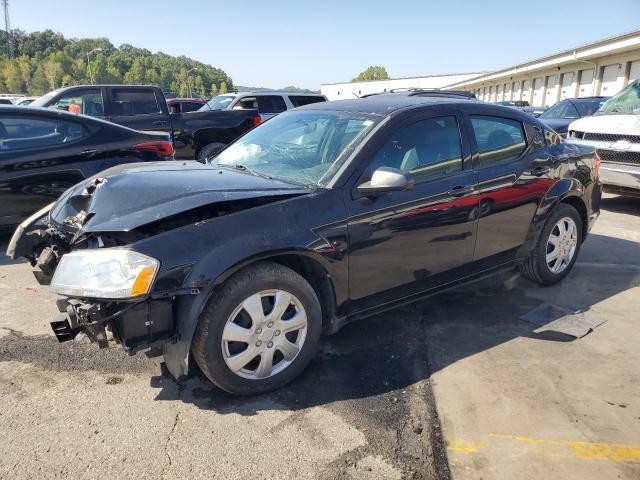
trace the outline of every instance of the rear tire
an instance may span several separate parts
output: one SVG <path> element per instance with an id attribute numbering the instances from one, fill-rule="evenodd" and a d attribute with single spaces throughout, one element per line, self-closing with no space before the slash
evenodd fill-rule
<path id="1" fill-rule="evenodd" d="M 583 224 L 578 211 L 570 205 L 562 203 L 554 208 L 547 220 L 534 248 L 520 267 L 522 274 L 527 278 L 541 285 L 551 285 L 560 281 L 571 271 L 579 253 L 582 240 Z"/>
<path id="2" fill-rule="evenodd" d="M 223 149 L 228 145 L 222 143 L 214 142 L 216 143 L 211 143 L 205 146 L 199 151 L 196 160 L 202 163 L 206 163 L 208 160 L 216 155 Z"/>
<path id="3" fill-rule="evenodd" d="M 281 387 L 290 382 L 301 373 L 316 353 L 320 339 L 322 318 L 320 304 L 314 290 L 301 275 L 288 268 L 276 263 L 258 263 L 242 270 L 228 279 L 219 291 L 209 301 L 199 320 L 192 346 L 193 356 L 205 376 L 221 389 L 234 394 L 249 395 L 267 392 Z"/>

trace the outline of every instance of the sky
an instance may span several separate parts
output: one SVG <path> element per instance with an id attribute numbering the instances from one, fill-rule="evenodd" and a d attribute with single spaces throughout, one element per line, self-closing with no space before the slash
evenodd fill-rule
<path id="1" fill-rule="evenodd" d="M 209 1 L 203 0 L 173 1 L 159 0 L 9 0 L 11 26 L 28 32 L 51 29 L 69 38 L 107 37 L 116 47 L 124 43 L 173 55 L 185 55 L 223 70 L 231 77 L 236 85 L 279 88 L 291 85 L 318 90 L 321 84 L 348 81 L 371 65 L 385 66 L 391 78 L 494 70 L 640 28 L 640 0 L 539 0 L 532 2 L 513 0 L 448 0 L 382 1 L 372 0 L 262 0 Z"/>

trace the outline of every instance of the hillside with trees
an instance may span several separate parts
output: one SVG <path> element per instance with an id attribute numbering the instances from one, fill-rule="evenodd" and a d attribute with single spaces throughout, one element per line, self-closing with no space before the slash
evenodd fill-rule
<path id="1" fill-rule="evenodd" d="M 205 98 L 234 90 L 232 79 L 222 70 L 184 56 L 175 57 L 159 52 L 155 53 L 126 44 L 116 47 L 106 38 L 84 39 L 69 39 L 60 34 L 49 30 L 27 34 L 19 30 L 12 30 L 15 58 L 11 60 L 8 55 L 7 36 L 5 30 L 0 30 L 0 92 L 39 95 L 63 86 L 82 84 L 97 83 L 128 84 L 152 84 L 161 86 L 167 96 L 187 96 L 190 88 L 193 95 Z M 89 57 L 89 65 L 87 59 L 88 52 L 93 52 Z"/>

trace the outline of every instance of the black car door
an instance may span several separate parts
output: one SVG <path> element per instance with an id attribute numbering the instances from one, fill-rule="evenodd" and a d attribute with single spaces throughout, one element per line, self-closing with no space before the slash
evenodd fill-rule
<path id="1" fill-rule="evenodd" d="M 87 176 L 100 171 L 107 154 L 99 145 L 94 145 L 93 140 L 95 132 L 83 124 L 68 118 L 63 119 L 55 114 L 51 116 L 31 113 L 27 111 L 23 114 L 7 114 L 0 117 L 0 225 L 12 226 L 47 204 L 52 202 L 64 191 Z"/>
<path id="2" fill-rule="evenodd" d="M 538 205 L 546 192 L 554 182 L 554 161 L 547 151 L 541 129 L 507 112 L 487 110 L 479 106 L 469 109 L 465 117 L 474 149 L 473 161 L 478 181 L 479 205 L 478 236 L 474 258 L 478 269 L 490 268 L 514 259 L 520 246 L 524 243 Z"/>
<path id="3" fill-rule="evenodd" d="M 109 120 L 115 123 L 137 130 L 171 132 L 169 115 L 166 106 L 162 106 L 162 102 L 167 102 L 162 98 L 158 98 L 153 88 L 113 87 L 108 87 L 109 103 Z"/>
<path id="4" fill-rule="evenodd" d="M 386 127 L 391 131 L 382 138 L 365 171 L 358 176 L 347 202 L 350 243 L 349 264 L 349 290 L 354 309 L 361 310 L 425 290 L 465 275 L 472 261 L 476 238 L 477 197 L 474 190 L 476 182 L 475 175 L 470 166 L 470 150 L 460 131 L 461 116 L 450 112 L 440 115 L 422 115 L 408 119 L 395 127 Z M 382 166 L 397 168 L 411 172 L 416 182 L 412 189 L 369 197 L 359 196 L 355 187 L 370 178 L 373 171 Z"/>

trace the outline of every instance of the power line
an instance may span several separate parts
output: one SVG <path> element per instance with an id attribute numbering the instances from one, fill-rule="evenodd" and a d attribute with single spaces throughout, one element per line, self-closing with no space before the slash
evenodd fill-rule
<path id="1" fill-rule="evenodd" d="M 2 0 L 4 11 L 5 25 L 5 29 L 7 40 L 7 53 L 10 59 L 13 59 L 15 55 L 13 41 L 10 24 L 9 13 L 9 4 L 8 0 Z"/>

